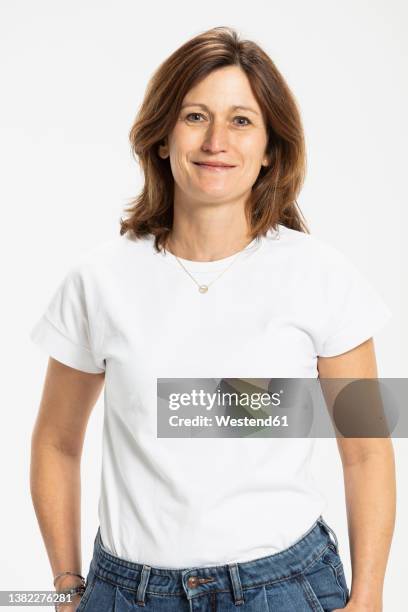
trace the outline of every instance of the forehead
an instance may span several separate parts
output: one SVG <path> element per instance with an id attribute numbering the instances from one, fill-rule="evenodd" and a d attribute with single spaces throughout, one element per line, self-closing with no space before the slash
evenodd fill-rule
<path id="1" fill-rule="evenodd" d="M 213 71 L 205 77 L 188 91 L 183 100 L 183 106 L 187 104 L 203 104 L 211 108 L 218 108 L 236 106 L 249 106 L 260 112 L 260 108 L 254 95 L 248 78 L 244 71 L 238 66 L 228 66 Z"/>

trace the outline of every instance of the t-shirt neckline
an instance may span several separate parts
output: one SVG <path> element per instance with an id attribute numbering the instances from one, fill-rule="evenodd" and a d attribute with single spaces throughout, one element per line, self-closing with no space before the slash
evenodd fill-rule
<path id="1" fill-rule="evenodd" d="M 164 261 L 176 266 L 180 267 L 180 262 L 189 272 L 200 273 L 215 272 L 220 271 L 232 264 L 234 259 L 241 260 L 245 259 L 260 249 L 264 241 L 263 237 L 256 237 L 245 247 L 241 250 L 231 255 L 217 260 L 209 261 L 199 261 L 186 259 L 176 256 L 168 250 L 166 252 L 160 251 L 157 255 Z"/>

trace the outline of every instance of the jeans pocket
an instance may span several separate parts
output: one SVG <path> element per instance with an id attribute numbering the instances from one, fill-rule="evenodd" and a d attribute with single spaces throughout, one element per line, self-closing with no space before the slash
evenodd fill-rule
<path id="1" fill-rule="evenodd" d="M 80 605 L 76 612 L 113 612 L 115 604 L 115 599 L 116 585 L 106 580 L 97 574 L 93 579 L 87 594 L 84 593 L 85 598 L 81 600 Z"/>
<path id="2" fill-rule="evenodd" d="M 87 577 L 85 586 L 85 590 L 80 600 L 78 607 L 76 608 L 76 612 L 84 612 L 87 603 L 92 592 L 95 582 L 96 577 L 95 577 L 94 573 L 90 570 Z"/>
<path id="3" fill-rule="evenodd" d="M 115 591 L 115 603 L 114 608 L 115 612 L 128 612 L 135 609 L 136 601 L 136 593 L 127 589 L 120 587 L 116 586 Z"/>
<path id="4" fill-rule="evenodd" d="M 348 586 L 346 580 L 343 566 L 341 563 L 341 565 L 337 567 L 336 572 L 337 576 L 337 580 L 339 584 L 343 590 L 344 596 L 344 603 L 346 604 L 348 603 L 350 598 L 350 594 Z"/>
<path id="5" fill-rule="evenodd" d="M 343 565 L 339 556 L 334 547 L 330 545 L 322 555 L 308 567 L 304 571 L 301 576 L 302 585 L 306 595 L 310 601 L 313 610 L 317 612 L 330 612 L 336 608 L 340 609 L 344 608 L 348 600 L 348 590 L 344 574 Z"/>
<path id="6" fill-rule="evenodd" d="M 328 548 L 322 557 L 322 561 L 327 564 L 332 568 L 338 584 L 343 593 L 344 603 L 348 602 L 350 596 L 348 587 L 345 576 L 344 567 L 337 548 L 330 544 Z"/>
<path id="7" fill-rule="evenodd" d="M 301 574 L 299 579 L 305 596 L 310 607 L 313 612 L 326 612 L 326 608 L 323 608 L 316 593 L 308 579 L 306 578 L 305 574 Z"/>

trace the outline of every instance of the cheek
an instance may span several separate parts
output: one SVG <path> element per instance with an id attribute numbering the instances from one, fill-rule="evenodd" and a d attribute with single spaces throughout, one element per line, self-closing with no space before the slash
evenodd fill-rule
<path id="1" fill-rule="evenodd" d="M 173 174 L 176 178 L 178 177 L 182 179 L 184 177 L 190 172 L 189 165 L 190 165 L 187 159 L 185 154 L 181 151 L 175 151 L 172 158 L 172 166 Z"/>
<path id="2" fill-rule="evenodd" d="M 261 163 L 264 156 L 267 145 L 267 140 L 263 136 L 259 135 L 259 137 L 249 143 L 248 144 L 248 148 L 249 154 L 251 158 L 256 164 Z"/>
<path id="3" fill-rule="evenodd" d="M 184 161 L 185 157 L 185 153 L 183 148 L 182 143 L 173 141 L 170 147 L 169 153 L 170 163 L 173 173 L 178 173 L 183 170 L 183 166 L 186 166 Z"/>
<path id="4" fill-rule="evenodd" d="M 178 137 L 173 139 L 170 149 L 170 160 L 173 173 L 184 173 L 189 171 L 190 162 L 194 157 L 194 153 L 199 145 L 197 145 L 196 138 L 195 139 L 190 135 L 190 136 L 179 134 Z"/>
<path id="5" fill-rule="evenodd" d="M 183 125 L 179 125 L 174 129 L 169 141 L 170 147 L 174 152 L 175 155 L 188 154 L 190 151 L 195 149 L 200 143 L 200 137 L 199 130 L 194 130 L 190 129 Z"/>
<path id="6" fill-rule="evenodd" d="M 195 181 L 194 178 L 194 170 L 191 164 L 188 160 L 193 157 L 181 150 L 176 149 L 171 151 L 170 160 L 171 170 L 175 182 L 186 189 L 190 188 Z"/>
<path id="7" fill-rule="evenodd" d="M 237 139 L 236 146 L 241 155 L 246 167 L 253 167 L 257 166 L 262 162 L 267 144 L 267 142 L 262 134 L 253 134 L 243 135 L 241 133 L 241 138 Z"/>

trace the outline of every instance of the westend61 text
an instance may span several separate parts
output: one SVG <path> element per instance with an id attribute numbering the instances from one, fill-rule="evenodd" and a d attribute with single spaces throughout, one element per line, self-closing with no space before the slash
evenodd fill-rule
<path id="1" fill-rule="evenodd" d="M 240 418 L 235 418 L 228 416 L 216 416 L 214 418 L 218 427 L 241 427 L 245 426 L 254 427 L 288 427 L 287 416 L 285 415 L 282 416 L 276 415 L 274 417 L 270 416 L 263 418 L 244 417 Z M 175 415 L 169 418 L 169 424 L 173 427 L 213 427 L 213 418 L 199 415 L 192 418 L 179 417 Z"/>

